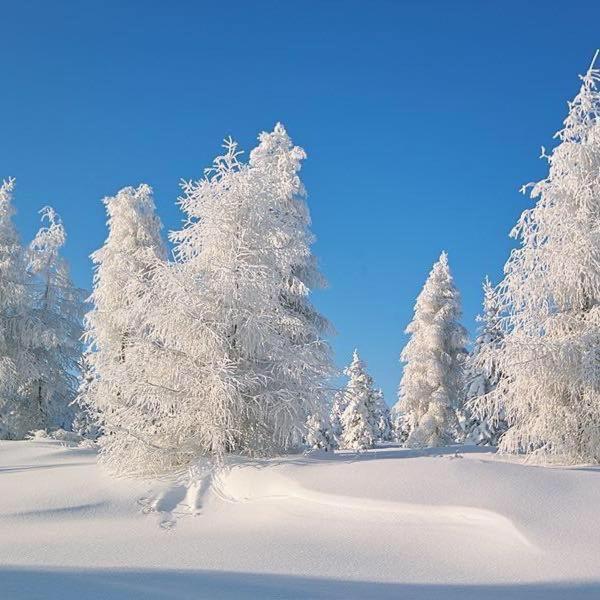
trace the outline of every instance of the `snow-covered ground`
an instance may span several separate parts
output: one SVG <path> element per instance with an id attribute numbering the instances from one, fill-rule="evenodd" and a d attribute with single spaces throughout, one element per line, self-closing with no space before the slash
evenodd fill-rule
<path id="1" fill-rule="evenodd" d="M 185 488 L 169 482 L 146 482 L 112 479 L 97 466 L 92 449 L 68 448 L 54 441 L 0 442 L 0 597 L 8 599 L 119 599 L 360 598 L 495 600 L 521 599 L 570 600 L 600 598 L 600 468 L 547 468 L 498 460 L 491 452 L 478 449 L 446 449 L 418 452 L 390 447 L 359 454 L 297 456 L 278 460 L 241 464 L 215 480 L 210 488 Z"/>

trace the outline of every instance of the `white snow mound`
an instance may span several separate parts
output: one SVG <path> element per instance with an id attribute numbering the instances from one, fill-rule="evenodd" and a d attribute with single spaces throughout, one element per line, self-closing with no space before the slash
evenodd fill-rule
<path id="1" fill-rule="evenodd" d="M 600 468 L 547 468 L 503 461 L 490 452 L 470 447 L 416 451 L 388 447 L 363 453 L 319 453 L 267 461 L 242 461 L 212 479 L 186 486 L 180 481 L 137 481 L 112 479 L 97 466 L 94 449 L 71 448 L 55 441 L 0 442 L 0 597 L 10 599 L 154 599 L 314 598 L 499 599 L 573 600 L 600 598 L 600 520 L 596 517 L 600 493 Z"/>

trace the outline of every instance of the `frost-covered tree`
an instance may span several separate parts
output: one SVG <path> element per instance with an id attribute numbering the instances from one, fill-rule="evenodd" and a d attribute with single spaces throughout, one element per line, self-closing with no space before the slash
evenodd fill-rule
<path id="1" fill-rule="evenodd" d="M 392 434 L 393 440 L 401 444 L 405 444 L 411 431 L 409 415 L 401 411 L 401 406 L 400 408 L 397 402 L 391 410 Z"/>
<path id="2" fill-rule="evenodd" d="M 373 447 L 375 443 L 380 437 L 380 416 L 379 405 L 380 397 L 378 391 L 374 390 L 372 377 L 367 372 L 365 363 L 361 359 L 356 349 L 351 363 L 343 372 L 348 376 L 349 380 L 344 390 L 345 400 L 345 408 L 340 418 L 341 434 L 339 441 L 340 448 L 345 449 L 363 450 Z"/>
<path id="3" fill-rule="evenodd" d="M 12 202 L 15 180 L 10 179 L 3 182 L 0 188 L 0 437 L 11 439 L 22 439 L 29 431 L 42 425 L 39 421 L 39 411 L 30 403 L 29 384 L 37 375 L 36 363 L 30 351 L 31 346 L 40 332 L 30 314 L 30 279 L 27 273 L 25 252 L 12 219 L 14 212 Z"/>
<path id="4" fill-rule="evenodd" d="M 41 211 L 43 224 L 30 244 L 28 258 L 32 289 L 30 316 L 38 330 L 30 350 L 38 374 L 29 385 L 29 402 L 39 414 L 36 426 L 47 429 L 57 428 L 70 429 L 74 414 L 72 405 L 78 389 L 77 369 L 82 349 L 81 337 L 83 329 L 83 317 L 85 310 L 83 291 L 74 286 L 69 273 L 69 268 L 60 251 L 66 240 L 66 232 L 60 219 L 52 208 L 46 207 Z"/>
<path id="5" fill-rule="evenodd" d="M 79 373 L 79 383 L 77 396 L 73 404 L 73 408 L 75 413 L 72 429 L 77 434 L 86 439 L 95 440 L 99 437 L 101 426 L 101 416 L 95 407 L 88 403 L 90 395 L 90 389 L 94 383 L 95 377 L 90 361 L 90 351 L 85 351 L 80 358 L 78 369 Z"/>
<path id="6" fill-rule="evenodd" d="M 488 396 L 496 387 L 501 375 L 493 358 L 493 353 L 501 348 L 504 335 L 499 304 L 495 290 L 486 276 L 483 286 L 484 297 L 483 304 L 483 314 L 476 318 L 481 324 L 473 349 L 467 359 L 465 370 L 465 431 L 468 440 L 480 445 L 488 445 L 497 446 L 501 435 L 506 431 L 507 426 L 503 410 L 494 410 L 494 403 L 488 401 Z"/>
<path id="7" fill-rule="evenodd" d="M 258 146 L 250 153 L 249 174 L 267 211 L 270 222 L 271 249 L 258 242 L 256 246 L 257 255 L 264 258 L 266 252 L 277 257 L 276 262 L 266 261 L 267 268 L 273 270 L 273 282 L 278 290 L 274 328 L 277 337 L 269 342 L 273 348 L 278 348 L 275 361 L 262 376 L 271 379 L 265 391 L 269 395 L 273 393 L 277 412 L 291 403 L 295 406 L 287 424 L 267 412 L 267 428 L 285 442 L 279 445 L 284 451 L 292 447 L 301 428 L 300 415 L 314 413 L 315 403 L 321 413 L 327 405 L 330 392 L 327 379 L 334 373 L 329 344 L 325 340 L 325 335 L 331 331 L 330 323 L 313 307 L 310 298 L 310 291 L 326 287 L 326 281 L 318 268 L 316 259 L 310 250 L 315 238 L 310 229 L 311 221 L 306 200 L 306 192 L 299 175 L 301 163 L 307 156 L 302 148 L 295 146 L 281 123 L 277 123 L 272 132 L 261 132 Z"/>
<path id="8" fill-rule="evenodd" d="M 89 383 L 85 397 L 79 398 L 97 414 L 101 414 L 105 435 L 101 440 L 102 459 L 117 472 L 128 458 L 134 463 L 136 457 L 132 440 L 145 442 L 153 419 L 150 397 L 144 393 L 149 386 L 148 380 L 155 365 L 149 359 L 146 340 L 148 333 L 147 317 L 142 307 L 145 298 L 151 294 L 154 271 L 165 261 L 166 251 L 160 235 L 161 225 L 155 211 L 151 188 L 143 184 L 137 188 L 127 187 L 118 192 L 116 196 L 103 199 L 108 215 L 108 236 L 103 246 L 91 255 L 95 268 L 93 293 L 90 298 L 92 309 L 86 316 L 85 338 L 89 346 L 88 362 L 95 377 Z"/>
<path id="9" fill-rule="evenodd" d="M 374 447 L 377 437 L 377 432 L 373 430 L 370 420 L 370 414 L 367 405 L 357 397 L 352 399 L 342 415 L 342 435 L 339 444 L 341 449 L 364 450 Z"/>
<path id="10" fill-rule="evenodd" d="M 347 406 L 348 397 L 345 392 L 345 389 L 340 389 L 334 394 L 330 414 L 331 429 L 335 439 L 338 443 L 341 438 L 342 428 L 341 417 Z"/>
<path id="11" fill-rule="evenodd" d="M 226 453 L 265 455 L 303 448 L 307 417 L 320 411 L 328 398 L 327 381 L 332 372 L 329 346 L 323 337 L 327 323 L 309 303 L 310 289 L 323 284 L 309 249 L 313 241 L 304 190 L 298 175 L 304 151 L 294 145 L 280 124 L 271 133 L 263 133 L 247 165 L 240 162 L 236 144 L 228 139 L 224 152 L 199 182 L 184 182 L 180 205 L 186 217 L 184 229 L 172 233 L 176 263 L 155 269 L 151 294 L 140 303 L 148 325 L 146 338 L 152 341 L 136 350 L 151 367 L 152 385 L 139 392 L 153 425 L 128 434 L 128 460 L 120 463 L 126 470 L 162 471 L 184 466 L 203 456 L 220 461 Z"/>
<path id="12" fill-rule="evenodd" d="M 600 93 L 598 89 L 600 73 L 593 63 L 583 79 L 579 93 L 569 105 L 569 113 L 562 128 L 556 135 L 559 143 L 547 158 L 549 165 L 549 176 L 533 185 L 531 196 L 537 200 L 536 205 L 523 213 L 511 235 L 520 240 L 520 247 L 512 252 L 505 266 L 505 276 L 499 287 L 500 308 L 507 313 L 505 342 L 491 357 L 503 375 L 493 394 L 497 409 L 505 409 L 509 428 L 500 441 L 499 450 L 506 452 L 524 452 L 568 462 L 600 462 Z"/>
<path id="13" fill-rule="evenodd" d="M 399 391 L 399 399 L 394 408 L 396 415 L 404 414 L 410 430 L 406 444 L 415 447 L 432 447 L 451 443 L 457 438 L 458 426 L 456 411 L 460 408 L 463 382 L 463 369 L 466 353 L 465 346 L 467 339 L 466 331 L 459 321 L 461 314 L 460 296 L 451 275 L 446 252 L 442 252 L 439 261 L 435 263 L 423 288 L 417 299 L 413 319 L 405 331 L 412 336 L 400 355 L 405 365 Z"/>
<path id="14" fill-rule="evenodd" d="M 378 439 L 382 441 L 391 441 L 393 438 L 393 428 L 390 410 L 385 402 L 383 391 L 380 389 L 376 389 L 374 393 L 378 428 Z"/>
<path id="15" fill-rule="evenodd" d="M 330 451 L 334 449 L 336 444 L 331 428 L 329 420 L 325 414 L 315 414 L 308 417 L 306 425 L 306 436 L 305 441 L 308 448 L 315 449 L 321 449 L 326 451 Z"/>

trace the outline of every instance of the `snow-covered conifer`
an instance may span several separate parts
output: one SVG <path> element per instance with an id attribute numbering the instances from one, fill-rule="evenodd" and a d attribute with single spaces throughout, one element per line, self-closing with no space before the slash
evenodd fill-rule
<path id="1" fill-rule="evenodd" d="M 345 449 L 363 450 L 373 447 L 375 443 L 380 437 L 379 408 L 378 404 L 380 400 L 378 392 L 373 389 L 373 380 L 366 370 L 366 366 L 355 349 L 351 363 L 343 372 L 348 376 L 349 380 L 344 390 L 346 408 L 343 412 L 340 419 L 341 427 L 341 435 L 339 441 L 340 448 Z"/>
<path id="2" fill-rule="evenodd" d="M 497 446 L 500 436 L 505 432 L 507 427 L 503 410 L 494 410 L 493 403 L 488 402 L 488 395 L 494 390 L 497 385 L 500 375 L 492 356 L 495 351 L 501 347 L 504 334 L 502 327 L 499 304 L 494 288 L 486 276 L 483 286 L 484 297 L 483 304 L 483 314 L 477 317 L 478 321 L 482 323 L 472 351 L 467 359 L 465 370 L 465 401 L 464 408 L 467 439 L 480 445 L 490 445 Z"/>
<path id="3" fill-rule="evenodd" d="M 382 441 L 391 441 L 393 437 L 393 428 L 390 410 L 385 402 L 383 392 L 381 389 L 377 389 L 374 393 L 376 412 L 378 427 L 378 439 Z"/>
<path id="4" fill-rule="evenodd" d="M 83 291 L 75 287 L 71 279 L 67 263 L 60 255 L 60 251 L 66 240 L 66 232 L 60 219 L 52 208 L 46 207 L 41 211 L 43 224 L 30 245 L 28 255 L 32 287 L 30 317 L 35 321 L 38 333 L 32 343 L 30 351 L 38 374 L 29 385 L 29 403 L 39 411 L 38 426 L 48 429 L 58 428 L 70 429 L 74 414 L 72 405 L 78 388 L 77 371 L 82 349 L 81 337 L 83 329 L 83 317 L 85 310 Z"/>
<path id="5" fill-rule="evenodd" d="M 582 81 L 579 93 L 569 105 L 569 112 L 562 129 L 555 135 L 560 142 L 549 155 L 543 154 L 549 163 L 549 176 L 534 185 L 530 196 L 538 201 L 533 208 L 524 211 L 511 235 L 522 242 L 518 249 L 513 250 L 505 266 L 505 276 L 499 287 L 501 309 L 506 312 L 506 334 L 502 345 L 491 357 L 502 376 L 493 394 L 497 409 L 504 409 L 510 429 L 501 437 L 499 448 L 505 452 L 524 452 L 568 462 L 600 462 L 600 90 L 600 71 L 592 64 Z"/>
<path id="6" fill-rule="evenodd" d="M 463 381 L 463 367 L 466 354 L 465 346 L 467 339 L 466 331 L 459 321 L 461 314 L 460 296 L 450 272 L 446 253 L 442 252 L 440 258 L 434 265 L 415 305 L 414 318 L 405 331 L 411 336 L 401 355 L 401 359 L 405 364 L 404 371 L 399 390 L 399 399 L 394 408 L 395 414 L 405 414 L 411 431 L 406 442 L 408 446 L 431 447 L 452 443 L 457 437 L 458 427 L 456 412 L 460 406 Z"/>
<path id="7" fill-rule="evenodd" d="M 258 231 L 254 249 L 265 264 L 265 272 L 272 271 L 272 284 L 278 295 L 273 322 L 275 337 L 267 343 L 277 349 L 274 362 L 265 373 L 259 359 L 257 373 L 271 380 L 265 390 L 265 399 L 274 392 L 275 413 L 290 404 L 295 405 L 287 424 L 278 423 L 279 419 L 266 410 L 267 428 L 287 440 L 279 446 L 285 450 L 291 446 L 299 428 L 301 415 L 314 413 L 314 405 L 321 412 L 329 397 L 327 381 L 333 372 L 329 345 L 323 337 L 330 331 L 330 324 L 313 306 L 309 298 L 311 290 L 325 287 L 326 281 L 317 266 L 316 258 L 310 251 L 315 238 L 310 230 L 311 220 L 306 201 L 306 192 L 299 175 L 302 161 L 307 157 L 302 147 L 294 146 L 282 123 L 277 123 L 273 131 L 260 133 L 258 146 L 250 152 L 249 175 L 269 217 L 266 221 L 268 231 Z M 267 249 L 259 238 L 265 234 L 271 241 Z M 265 252 L 277 260 L 265 260 Z"/>
<path id="8" fill-rule="evenodd" d="M 342 428 L 341 417 L 347 406 L 347 396 L 344 388 L 336 391 L 333 397 L 333 401 L 331 406 L 330 417 L 331 427 L 335 440 L 339 443 L 342 433 Z"/>
<path id="9" fill-rule="evenodd" d="M 147 413 L 153 415 L 153 428 L 128 439 L 140 460 L 128 462 L 127 468 L 159 471 L 184 466 L 204 455 L 219 460 L 228 452 L 262 455 L 302 448 L 308 416 L 322 410 L 328 396 L 327 380 L 332 372 L 329 346 L 323 337 L 327 324 L 309 302 L 310 289 L 323 284 L 310 251 L 309 217 L 298 172 L 305 152 L 294 146 L 282 126 L 278 125 L 272 133 L 262 133 L 259 146 L 252 152 L 249 165 L 240 162 L 236 143 L 227 139 L 224 155 L 218 157 L 200 182 L 184 182 L 180 205 L 187 218 L 183 229 L 173 233 L 175 263 L 155 270 L 153 288 L 159 295 L 143 299 L 152 349 L 159 353 L 158 358 L 142 348 L 139 354 L 149 356 L 155 393 L 143 390 Z"/>
<path id="10" fill-rule="evenodd" d="M 401 444 L 405 444 L 411 431 L 410 420 L 409 415 L 401 411 L 401 406 L 400 408 L 397 403 L 392 408 L 390 412 L 391 413 L 392 431 L 392 439 Z"/>
<path id="11" fill-rule="evenodd" d="M 108 215 L 108 236 L 103 246 L 91 255 L 95 265 L 94 286 L 90 300 L 93 309 L 86 315 L 86 330 L 85 337 L 91 351 L 88 355 L 89 366 L 95 375 L 81 401 L 101 415 L 103 428 L 106 434 L 101 440 L 102 459 L 117 473 L 129 462 L 136 463 L 138 444 L 151 446 L 149 430 L 153 426 L 152 397 L 147 393 L 152 370 L 157 366 L 150 359 L 147 341 L 148 329 L 147 316 L 142 306 L 146 296 L 156 293 L 152 290 L 154 271 L 165 261 L 166 253 L 160 234 L 161 224 L 156 214 L 151 188 L 144 184 L 137 188 L 127 187 L 118 192 L 116 196 L 103 199 Z"/>
<path id="12" fill-rule="evenodd" d="M 90 389 L 92 386 L 95 378 L 90 361 L 90 351 L 86 351 L 81 356 L 78 367 L 79 375 L 79 384 L 77 397 L 73 404 L 75 415 L 73 421 L 72 431 L 84 438 L 92 440 L 96 440 L 100 434 L 100 430 L 101 416 L 95 406 L 88 404 L 90 397 Z"/>
<path id="13" fill-rule="evenodd" d="M 329 420 L 324 414 L 315 414 L 308 417 L 306 425 L 306 445 L 312 449 L 321 449 L 327 451 L 335 449 L 335 439 L 332 432 Z"/>
<path id="14" fill-rule="evenodd" d="M 37 373 L 35 362 L 29 348 L 40 331 L 30 317 L 30 296 L 29 275 L 27 274 L 25 253 L 12 219 L 14 212 L 12 202 L 15 180 L 10 179 L 3 182 L 0 188 L 0 438 L 21 439 L 31 430 L 43 425 L 39 420 L 39 412 L 29 401 L 29 385 Z"/>

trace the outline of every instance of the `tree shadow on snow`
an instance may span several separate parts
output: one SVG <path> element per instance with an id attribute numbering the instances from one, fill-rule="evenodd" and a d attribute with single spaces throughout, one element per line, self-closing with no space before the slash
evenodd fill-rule
<path id="1" fill-rule="evenodd" d="M 361 581 L 349 581 L 301 576 L 194 570 L 184 570 L 52 569 L 13 568 L 0 568 L 2 598 L 9 600 L 121 600 L 241 600 L 245 599 L 278 600 L 349 600 L 353 599 L 388 600 L 512 600 L 595 600 L 600 597 L 600 582 L 580 583 L 545 583 L 489 585 L 376 583 Z"/>
<path id="2" fill-rule="evenodd" d="M 442 447 L 416 449 L 390 445 L 382 446 L 365 452 L 337 451 L 328 459 L 333 460 L 350 461 L 352 462 L 370 460 L 401 459 L 426 457 L 430 458 L 435 457 L 460 458 L 466 454 L 481 454 L 494 455 L 496 450 L 488 447 L 455 445 Z"/>
<path id="3" fill-rule="evenodd" d="M 600 466 L 593 466 L 588 466 L 573 467 L 569 470 L 581 471 L 592 472 L 600 474 Z"/>
<path id="4" fill-rule="evenodd" d="M 282 465 L 313 465 L 319 462 L 339 462 L 352 463 L 365 461 L 430 457 L 462 458 L 462 455 L 469 454 L 493 455 L 497 449 L 470 445 L 454 445 L 445 447 L 414 449 L 402 447 L 390 443 L 367 451 L 336 450 L 335 452 L 328 452 L 320 450 L 312 451 L 305 454 L 295 454 L 272 458 L 254 459 L 239 457 L 231 457 L 227 466 L 231 468 L 242 466 L 251 466 L 259 468 Z"/>
<path id="5" fill-rule="evenodd" d="M 44 470 L 59 469 L 75 467 L 89 466 L 89 463 L 83 462 L 66 462 L 64 463 L 45 464 L 25 465 L 19 465 L 4 467 L 0 467 L 0 474 L 5 473 L 16 473 L 24 471 L 31 471 Z"/>

